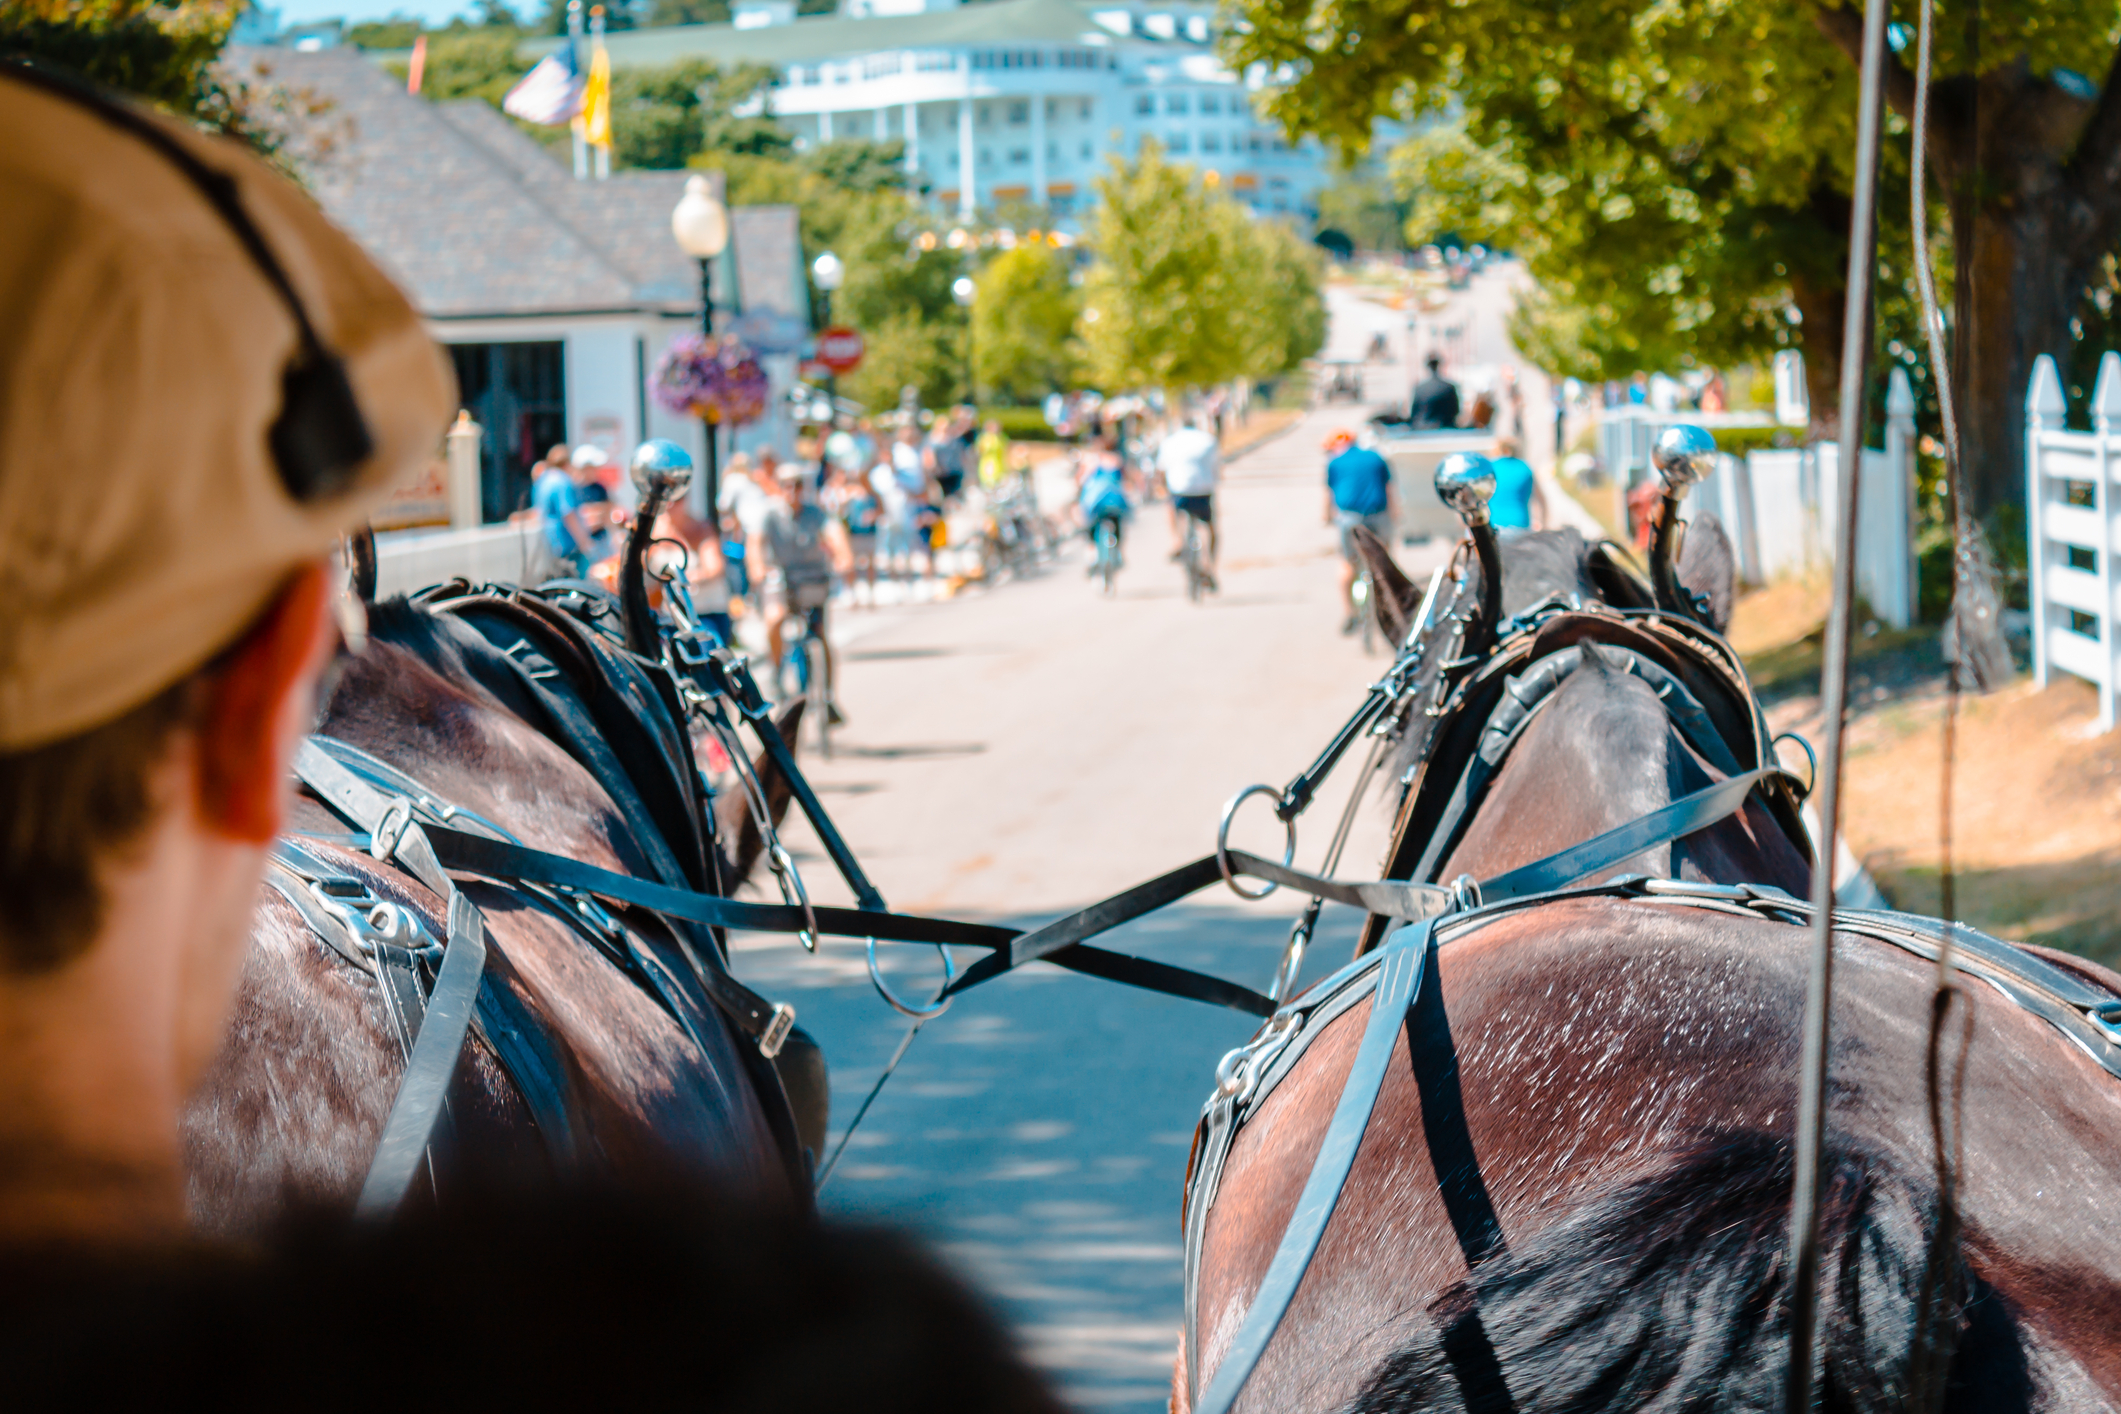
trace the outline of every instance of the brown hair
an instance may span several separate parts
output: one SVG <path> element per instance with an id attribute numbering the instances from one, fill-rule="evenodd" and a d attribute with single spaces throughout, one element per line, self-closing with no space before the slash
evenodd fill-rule
<path id="1" fill-rule="evenodd" d="M 100 876 L 102 862 L 132 846 L 156 813 L 150 776 L 168 749 L 173 732 L 196 717 L 199 676 L 194 673 L 116 719 L 67 739 L 0 756 L 0 947 L 0 973 L 32 974 L 57 968 L 85 951 L 102 925 L 106 904 Z"/>

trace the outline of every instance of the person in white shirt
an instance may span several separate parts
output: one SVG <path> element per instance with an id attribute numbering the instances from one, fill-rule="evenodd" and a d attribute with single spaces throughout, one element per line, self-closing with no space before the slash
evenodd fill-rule
<path id="1" fill-rule="evenodd" d="M 1208 587 L 1215 588 L 1218 539 L 1214 515 L 1214 497 L 1219 475 L 1219 447 L 1216 437 L 1204 425 L 1206 418 L 1197 414 L 1164 438 L 1157 452 L 1157 466 L 1170 497 L 1170 523 L 1173 541 L 1172 560 L 1177 561 L 1182 555 L 1182 516 L 1199 520 L 1205 531 L 1205 570 Z"/>

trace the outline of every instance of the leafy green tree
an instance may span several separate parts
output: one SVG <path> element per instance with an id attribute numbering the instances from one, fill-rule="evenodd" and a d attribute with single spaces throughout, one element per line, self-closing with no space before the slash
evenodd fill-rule
<path id="1" fill-rule="evenodd" d="M 399 13 L 380 20 L 364 22 L 348 26 L 343 34 L 344 43 L 363 50 L 402 50 L 411 48 L 420 35 L 426 32 L 426 26 L 420 18 Z"/>
<path id="2" fill-rule="evenodd" d="M 1280 221 L 1262 221 L 1237 228 L 1232 237 L 1248 251 L 1244 265 L 1252 274 L 1253 297 L 1239 306 L 1245 338 L 1242 375 L 1260 379 L 1273 378 L 1294 369 L 1323 345 L 1327 330 L 1327 313 L 1321 288 L 1322 262 L 1317 249 Z M 1232 202 L 1227 210 L 1244 219 Z"/>
<path id="3" fill-rule="evenodd" d="M 1225 58 L 1291 68 L 1268 108 L 1287 125 L 1360 149 L 1378 115 L 1418 121 L 1461 110 L 1463 132 L 1429 135 L 1401 169 L 1435 197 L 1414 220 L 1445 219 L 1522 253 L 1546 296 L 1529 314 L 1532 342 L 1579 359 L 1573 368 L 1611 376 L 1694 357 L 1723 363 L 1795 342 L 1806 354 L 1815 414 L 1834 407 L 1845 271 L 1860 7 L 1834 0 L 1740 6 L 1717 0 L 1612 0 L 1530 7 L 1507 0 L 1240 0 Z M 2080 297 L 2121 235 L 2121 95 L 2113 75 L 2120 16 L 2111 0 L 1940 0 L 1935 105 L 1927 147 L 1955 251 L 1981 252 L 1951 284 L 1967 461 L 1979 507 L 1990 511 L 2022 499 L 2022 397 L 2035 353 L 2067 354 Z M 1904 173 L 1912 82 L 1906 49 L 1889 68 L 1888 215 L 1895 173 Z M 1912 0 L 1900 0 L 1895 19 L 1913 25 Z"/>
<path id="4" fill-rule="evenodd" d="M 649 24 L 656 27 L 698 24 L 716 24 L 730 22 L 731 12 L 727 0 L 654 0 L 650 13 Z"/>
<path id="5" fill-rule="evenodd" d="M 1073 333 L 1083 302 L 1071 282 L 1070 262 L 1060 250 L 1044 243 L 1025 242 L 994 256 L 977 275 L 977 292 L 972 307 L 971 336 L 975 382 L 981 396 L 1014 404 L 1028 403 L 1075 383 L 1081 354 Z"/>
<path id="6" fill-rule="evenodd" d="M 299 176 L 283 149 L 284 119 L 294 102 L 271 85 L 236 74 L 218 62 L 244 0 L 193 0 L 176 6 L 145 0 L 8 0 L 0 5 L 0 54 L 66 72 L 136 97 L 209 130 L 240 138 L 292 176 Z"/>
<path id="7" fill-rule="evenodd" d="M 1389 174 L 1368 164 L 1341 175 L 1318 192 L 1318 230 L 1338 230 L 1350 238 L 1357 249 L 1378 252 L 1396 252 L 1405 248 L 1408 210 Z"/>
<path id="8" fill-rule="evenodd" d="M 1083 334 L 1092 379 L 1108 389 L 1157 388 L 1174 390 L 1211 385 L 1241 373 L 1238 305 L 1248 296 L 1228 220 L 1220 218 L 1220 201 L 1202 188 L 1191 168 L 1166 161 L 1160 146 L 1151 139 L 1132 163 L 1115 159 L 1111 170 L 1096 181 L 1101 201 L 1088 238 L 1098 257 L 1086 280 Z"/>
<path id="9" fill-rule="evenodd" d="M 514 28 L 498 27 L 438 31 L 429 36 L 420 96 L 437 102 L 476 97 L 498 108 L 510 90 L 533 65 L 517 54 L 523 34 Z M 386 65 L 402 77 L 407 66 L 401 61 Z"/>
<path id="10" fill-rule="evenodd" d="M 1101 202 L 1089 238 L 1098 258 L 1087 278 L 1081 326 L 1091 378 L 1108 389 L 1155 387 L 1170 390 L 1203 387 L 1241 376 L 1271 376 L 1315 351 L 1324 329 L 1316 266 L 1288 228 L 1256 222 L 1241 207 L 1199 182 L 1191 168 L 1168 163 L 1152 140 L 1132 163 L 1118 161 L 1098 183 Z"/>

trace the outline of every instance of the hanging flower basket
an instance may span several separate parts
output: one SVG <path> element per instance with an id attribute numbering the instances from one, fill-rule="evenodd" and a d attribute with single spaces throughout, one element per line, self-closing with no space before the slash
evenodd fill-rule
<path id="1" fill-rule="evenodd" d="M 652 383 L 656 401 L 670 410 L 689 413 L 713 425 L 740 426 L 756 421 L 764 413 L 768 395 L 768 376 L 754 353 L 733 337 L 706 338 L 695 333 L 676 337 L 655 368 Z"/>

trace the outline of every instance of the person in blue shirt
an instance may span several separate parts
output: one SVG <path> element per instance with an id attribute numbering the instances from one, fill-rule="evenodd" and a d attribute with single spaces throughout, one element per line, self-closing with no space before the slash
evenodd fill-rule
<path id="1" fill-rule="evenodd" d="M 1389 545 L 1396 523 L 1391 467 L 1384 457 L 1373 449 L 1357 444 L 1353 433 L 1342 428 L 1327 439 L 1325 524 L 1338 527 L 1343 559 L 1340 584 L 1345 613 L 1341 632 L 1354 633 L 1362 624 L 1354 603 L 1354 587 L 1359 572 L 1351 530 L 1364 525 Z"/>
<path id="2" fill-rule="evenodd" d="M 1489 503 L 1490 521 L 1500 533 L 1518 533 L 1545 528 L 1548 522 L 1548 507 L 1532 468 L 1521 458 L 1518 440 L 1509 436 L 1497 437 L 1492 449 L 1491 464 L 1495 478 L 1495 492 Z"/>
<path id="3" fill-rule="evenodd" d="M 584 578 L 594 557 L 595 541 L 583 511 L 584 502 L 567 446 L 554 446 L 538 466 L 531 489 L 531 504 L 538 514 L 549 551 L 558 564 L 560 577 Z"/>
<path id="4" fill-rule="evenodd" d="M 1078 507 L 1085 532 L 1093 537 L 1099 521 L 1110 520 L 1114 527 L 1116 551 L 1123 543 L 1125 520 L 1131 512 L 1131 503 L 1127 495 L 1130 474 L 1112 436 L 1108 434 L 1100 438 L 1079 474 Z M 1094 575 L 1098 568 L 1094 559 L 1087 572 Z"/>

